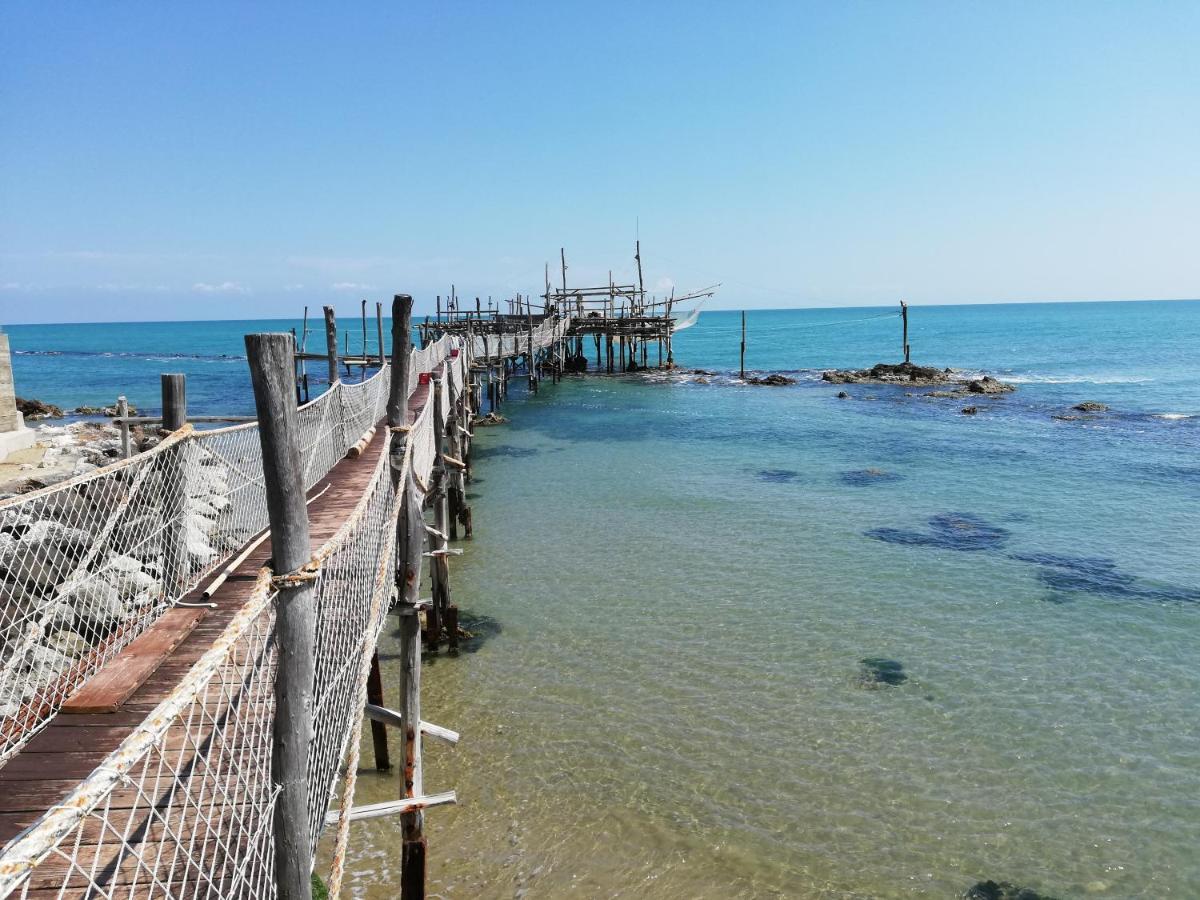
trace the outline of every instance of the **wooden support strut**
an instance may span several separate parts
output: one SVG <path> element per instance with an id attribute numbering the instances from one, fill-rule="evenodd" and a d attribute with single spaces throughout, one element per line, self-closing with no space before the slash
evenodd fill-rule
<path id="1" fill-rule="evenodd" d="M 272 745 L 272 779 L 279 792 L 274 813 L 275 879 L 280 900 L 311 900 L 311 856 L 307 777 L 313 721 L 314 645 L 316 618 L 314 580 L 297 579 L 280 582 L 275 626 L 278 651 Z M 268 515 L 272 535 L 273 569 L 277 576 L 294 573 L 311 560 L 310 535 L 300 457 L 298 417 L 292 391 L 291 355 L 293 342 L 289 334 L 251 334 L 245 340 L 258 417 Z"/>
<path id="2" fill-rule="evenodd" d="M 395 489 L 402 494 L 402 508 L 397 527 L 397 575 L 399 624 L 401 729 L 403 734 L 401 800 L 415 799 L 422 795 L 420 703 L 421 646 L 419 607 L 420 568 L 425 537 L 421 502 L 412 478 L 403 478 L 403 461 L 408 438 L 396 435 L 391 444 L 390 469 Z M 392 309 L 392 377 L 388 405 L 388 426 L 393 429 L 408 425 L 408 386 L 411 350 L 411 295 L 395 295 Z M 414 805 L 401 812 L 402 845 L 400 893 L 402 900 L 422 900 L 425 894 L 426 842 L 423 832 L 424 817 L 421 806 Z"/>

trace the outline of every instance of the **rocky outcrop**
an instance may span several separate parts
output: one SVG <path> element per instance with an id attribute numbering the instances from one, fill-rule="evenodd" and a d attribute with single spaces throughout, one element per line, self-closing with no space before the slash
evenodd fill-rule
<path id="1" fill-rule="evenodd" d="M 781 386 L 791 385 L 796 383 L 796 379 L 776 373 L 765 376 L 752 376 L 746 379 L 744 383 L 752 385 Z"/>
<path id="2" fill-rule="evenodd" d="M 862 384 L 899 385 L 907 387 L 932 387 L 949 389 L 927 392 L 926 397 L 961 397 L 968 394 L 997 394 L 1015 391 L 1014 386 L 986 375 L 981 378 L 973 379 L 947 368 L 941 369 L 907 363 L 893 364 L 879 363 L 869 369 L 859 370 L 831 370 L 823 373 L 822 378 L 825 382 L 835 384 Z"/>
<path id="3" fill-rule="evenodd" d="M 971 393 L 980 394 L 997 394 L 1011 392 L 1016 390 L 1015 386 L 1001 382 L 989 376 L 985 375 L 983 378 L 969 381 L 967 385 L 967 391 Z"/>
<path id="4" fill-rule="evenodd" d="M 64 414 L 61 408 L 53 404 L 48 404 L 38 400 L 16 397 L 15 400 L 17 409 L 22 415 L 26 421 L 41 420 L 49 418 L 61 418 Z"/>
<path id="5" fill-rule="evenodd" d="M 1072 409 L 1082 412 L 1100 412 L 1108 410 L 1108 406 L 1100 402 L 1090 401 L 1085 401 L 1073 406 Z"/>

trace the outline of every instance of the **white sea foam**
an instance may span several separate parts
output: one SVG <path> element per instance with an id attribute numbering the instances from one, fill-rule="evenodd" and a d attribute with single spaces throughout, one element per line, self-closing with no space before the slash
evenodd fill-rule
<path id="1" fill-rule="evenodd" d="M 998 376 L 1003 380 L 1015 383 L 1072 384 L 1141 384 L 1153 382 L 1155 379 L 1151 377 L 1120 374 L 1106 375 L 1052 375 L 1031 373 L 1029 374 L 1007 375 Z"/>
<path id="2" fill-rule="evenodd" d="M 1194 417 L 1194 414 L 1172 413 L 1163 413 L 1159 414 L 1153 414 L 1153 417 L 1170 420 L 1190 419 Z"/>

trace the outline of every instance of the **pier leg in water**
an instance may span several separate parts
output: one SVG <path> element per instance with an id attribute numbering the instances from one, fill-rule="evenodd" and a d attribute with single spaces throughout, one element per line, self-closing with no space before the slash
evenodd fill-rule
<path id="1" fill-rule="evenodd" d="M 372 738 L 376 769 L 382 772 L 389 771 L 391 767 L 388 748 L 386 727 L 384 723 L 372 720 L 371 725 Z M 367 698 L 368 702 L 377 706 L 385 706 L 383 692 L 382 681 L 377 651 L 372 653 L 371 665 L 368 677 L 367 688 Z"/>

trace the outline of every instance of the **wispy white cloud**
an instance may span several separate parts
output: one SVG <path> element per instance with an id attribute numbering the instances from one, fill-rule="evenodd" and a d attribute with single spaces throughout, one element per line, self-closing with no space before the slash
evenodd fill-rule
<path id="1" fill-rule="evenodd" d="M 97 284 L 95 289 L 102 292 L 111 293 L 162 292 L 169 290 L 168 286 L 163 284 L 121 283 L 110 283 Z"/>
<path id="2" fill-rule="evenodd" d="M 34 285 L 17 282 L 0 283 L 0 291 L 11 292 L 27 292 L 35 289 Z"/>
<path id="3" fill-rule="evenodd" d="M 214 293 L 247 294 L 251 293 L 250 289 L 240 283 L 231 281 L 227 281 L 219 283 L 212 283 L 198 282 L 192 285 L 192 291 L 202 293 Z"/>
<path id="4" fill-rule="evenodd" d="M 295 292 L 305 290 L 305 284 L 293 283 L 289 284 L 283 285 L 282 290 L 286 292 Z"/>
<path id="5" fill-rule="evenodd" d="M 375 285 L 351 282 L 337 282 L 330 285 L 330 289 L 338 292 L 361 291 L 373 291 L 378 289 Z"/>

